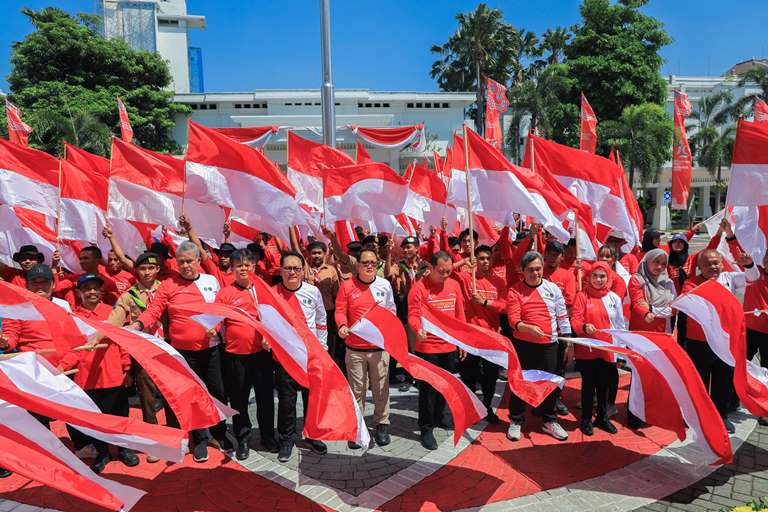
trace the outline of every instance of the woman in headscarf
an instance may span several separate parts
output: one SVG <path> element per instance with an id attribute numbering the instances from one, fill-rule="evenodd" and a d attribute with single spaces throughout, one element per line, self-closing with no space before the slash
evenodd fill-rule
<path id="1" fill-rule="evenodd" d="M 593 264 L 587 277 L 584 290 L 578 293 L 572 310 L 571 323 L 575 333 L 580 336 L 585 336 L 610 341 L 610 336 L 597 332 L 603 329 L 626 329 L 622 306 L 622 299 L 609 288 L 610 268 L 606 262 L 598 261 Z M 616 360 L 613 353 L 576 345 L 575 350 L 576 365 L 582 376 L 581 396 L 582 414 L 580 429 L 586 436 L 592 436 L 594 426 L 612 434 L 618 431 L 609 418 L 609 389 L 612 378 L 612 374 L 616 372 Z M 596 417 L 593 424 L 593 400 L 597 397 Z"/>
<path id="2" fill-rule="evenodd" d="M 689 241 L 685 234 L 677 233 L 672 236 L 669 242 L 669 255 L 667 271 L 668 275 L 675 285 L 676 289 L 681 289 L 686 278 L 688 277 L 685 269 L 689 256 Z"/>
<path id="3" fill-rule="evenodd" d="M 643 233 L 641 247 L 641 251 L 638 257 L 642 258 L 644 254 L 652 250 L 658 248 L 663 248 L 665 251 L 669 248 L 665 245 L 662 246 L 661 241 L 661 237 L 662 233 L 654 229 L 649 229 Z"/>
<path id="4" fill-rule="evenodd" d="M 671 320 L 673 313 L 670 304 L 677 295 L 676 286 L 667 274 L 668 254 L 662 249 L 657 248 L 647 252 L 639 264 L 637 273 L 632 276 L 629 283 L 629 295 L 631 302 L 631 315 L 629 325 L 630 330 L 640 330 L 662 332 L 671 332 Z"/>

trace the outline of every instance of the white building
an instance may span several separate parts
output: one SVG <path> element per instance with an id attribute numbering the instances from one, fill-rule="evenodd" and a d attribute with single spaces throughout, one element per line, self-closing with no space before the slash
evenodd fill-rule
<path id="1" fill-rule="evenodd" d="M 172 79 L 172 89 L 178 93 L 202 92 L 204 88 L 201 49 L 189 46 L 189 29 L 206 28 L 205 16 L 189 15 L 186 8 L 186 0 L 100 0 L 98 4 L 102 21 L 103 32 L 106 37 L 122 39 L 135 49 L 157 52 L 168 62 Z"/>

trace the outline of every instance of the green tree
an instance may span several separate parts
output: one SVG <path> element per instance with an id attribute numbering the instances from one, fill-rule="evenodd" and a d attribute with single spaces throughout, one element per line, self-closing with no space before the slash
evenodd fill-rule
<path id="1" fill-rule="evenodd" d="M 574 91 L 570 101 L 578 103 L 578 93 L 584 90 L 601 122 L 609 120 L 619 120 L 627 106 L 649 103 L 663 105 L 666 99 L 666 85 L 660 73 L 663 60 L 659 53 L 660 49 L 672 42 L 660 21 L 639 11 L 649 0 L 620 0 L 615 3 L 611 0 L 583 0 L 580 10 L 583 20 L 574 29 L 574 36 L 565 51 L 569 74 L 578 81 L 580 89 Z"/>
<path id="2" fill-rule="evenodd" d="M 103 155 L 108 152 L 110 133 L 119 133 L 119 121 L 115 98 L 120 95 L 130 115 L 136 143 L 153 150 L 174 151 L 179 148 L 170 136 L 175 114 L 189 112 L 188 107 L 170 102 L 174 94 L 167 89 L 171 79 L 167 64 L 158 54 L 133 50 L 124 42 L 101 37 L 96 28 L 98 20 L 95 16 L 80 14 L 74 17 L 58 8 L 49 7 L 36 11 L 26 8 L 22 10 L 36 29 L 21 41 L 13 44 L 11 60 L 12 70 L 8 78 L 13 100 L 20 108 L 34 131 L 29 141 L 32 145 L 52 153 L 60 153 L 63 139 Z"/>
<path id="3" fill-rule="evenodd" d="M 540 48 L 542 53 L 547 55 L 545 62 L 549 65 L 559 63 L 562 61 L 566 49 L 573 34 L 567 29 L 561 27 L 557 27 L 553 30 L 548 28 L 542 35 L 542 40 Z"/>
<path id="4" fill-rule="evenodd" d="M 606 145 L 614 146 L 620 150 L 625 166 L 628 166 L 630 185 L 634 184 L 635 173 L 639 173 L 642 184 L 656 179 L 663 164 L 671 159 L 672 151 L 672 139 L 674 135 L 674 127 L 672 118 L 662 107 L 654 103 L 647 103 L 640 105 L 635 105 L 625 108 L 619 120 L 610 120 L 602 122 L 598 125 L 598 135 Z"/>
<path id="5" fill-rule="evenodd" d="M 752 116 L 755 101 L 760 100 L 766 101 L 768 98 L 768 68 L 760 66 L 755 66 L 739 77 L 738 85 L 742 87 L 750 83 L 756 83 L 760 89 L 760 92 L 753 94 L 747 95 L 737 100 L 734 106 L 735 115 L 737 118 L 739 114 L 746 116 Z"/>
<path id="6" fill-rule="evenodd" d="M 504 21 L 502 11 L 490 8 L 481 2 L 473 12 L 457 14 L 458 27 L 455 33 L 451 35 L 446 43 L 432 46 L 431 52 L 439 55 L 439 59 L 432 64 L 431 77 L 436 79 L 441 90 L 448 91 L 465 91 L 475 89 L 477 97 L 475 117 L 476 124 L 479 128 L 483 126 L 484 102 L 484 76 L 488 76 L 503 84 L 507 82 L 515 66 L 516 44 L 517 33 L 513 27 Z"/>

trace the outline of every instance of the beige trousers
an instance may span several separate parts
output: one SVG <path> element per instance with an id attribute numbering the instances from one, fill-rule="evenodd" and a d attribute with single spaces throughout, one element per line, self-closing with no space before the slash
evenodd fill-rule
<path id="1" fill-rule="evenodd" d="M 348 380 L 353 394 L 361 410 L 364 414 L 365 396 L 370 383 L 370 388 L 372 392 L 374 405 L 374 426 L 381 424 L 389 424 L 389 365 L 390 355 L 384 351 L 359 351 L 346 347 L 345 361 Z"/>

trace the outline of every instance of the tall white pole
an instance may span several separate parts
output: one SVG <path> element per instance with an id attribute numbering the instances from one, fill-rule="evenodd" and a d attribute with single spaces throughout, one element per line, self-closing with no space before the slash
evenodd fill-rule
<path id="1" fill-rule="evenodd" d="M 336 137 L 334 89 L 332 81 L 331 50 L 330 27 L 330 0 L 321 0 L 321 48 L 323 81 L 321 91 L 322 113 L 323 143 L 331 147 L 335 147 Z"/>

